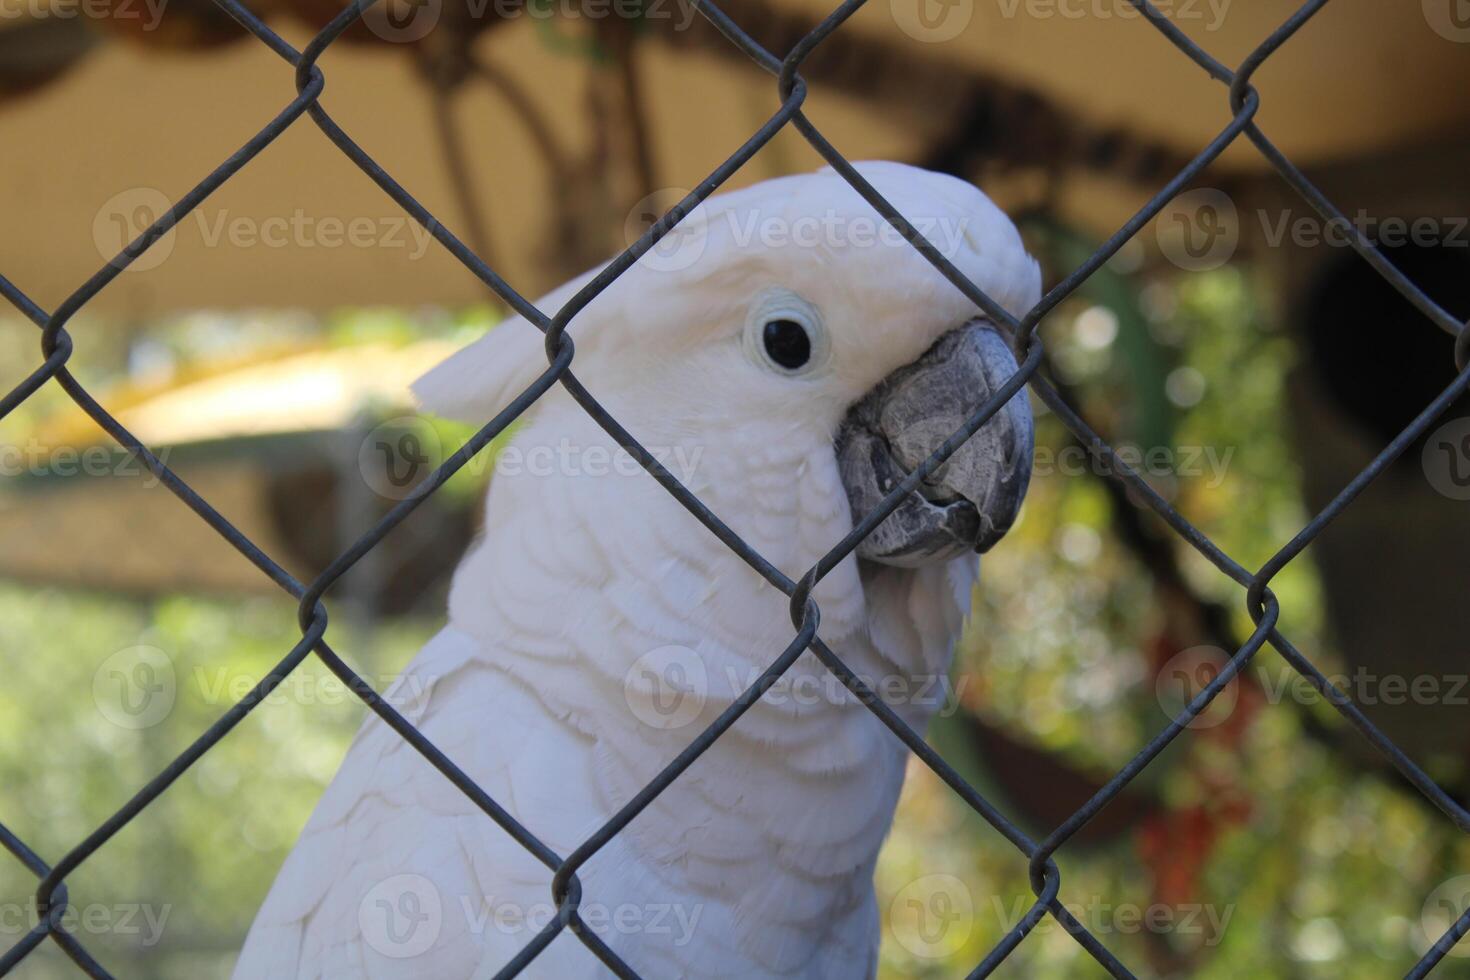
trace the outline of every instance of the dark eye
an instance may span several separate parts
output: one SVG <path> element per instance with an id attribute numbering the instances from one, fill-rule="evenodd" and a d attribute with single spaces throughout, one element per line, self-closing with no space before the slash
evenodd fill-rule
<path id="1" fill-rule="evenodd" d="M 793 377 L 819 376 L 831 360 L 830 344 L 819 311 L 800 296 L 783 287 L 771 287 L 757 295 L 747 310 L 741 334 L 741 345 L 746 355 L 759 367 L 782 376 Z"/>
<path id="2" fill-rule="evenodd" d="M 762 340 L 764 348 L 771 361 L 788 370 L 798 370 L 810 360 L 812 352 L 812 343 L 805 327 L 795 320 L 782 318 L 769 320 L 764 324 Z"/>

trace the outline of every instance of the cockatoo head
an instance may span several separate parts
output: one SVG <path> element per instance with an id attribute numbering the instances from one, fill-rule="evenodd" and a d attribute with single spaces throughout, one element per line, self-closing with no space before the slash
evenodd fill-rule
<path id="1" fill-rule="evenodd" d="M 834 454 L 856 521 L 966 421 L 1018 368 L 1006 344 L 977 308 L 893 229 L 836 172 L 824 171 L 768 181 L 709 199 L 571 320 L 568 330 L 578 349 L 571 369 L 621 423 L 646 443 L 677 432 L 761 431 L 776 439 Z M 860 558 L 910 567 L 988 548 L 1010 527 L 1024 495 L 1032 458 L 1032 421 L 1024 393 L 1016 396 L 859 546 Z M 1015 315 L 1029 309 L 1039 297 L 1040 275 L 1012 223 L 982 192 L 962 180 L 895 163 L 858 163 L 860 173 L 964 274 Z M 414 386 L 425 408 L 482 425 L 546 369 L 542 334 L 524 322 L 508 322 L 437 367 Z M 537 304 L 550 315 L 594 276 L 595 269 Z"/>

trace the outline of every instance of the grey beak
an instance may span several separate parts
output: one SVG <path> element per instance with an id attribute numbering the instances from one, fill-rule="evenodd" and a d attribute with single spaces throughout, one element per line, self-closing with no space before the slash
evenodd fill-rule
<path id="1" fill-rule="evenodd" d="M 874 510 L 889 491 L 933 453 L 1019 369 L 1007 344 L 990 322 L 978 318 L 944 335 L 918 360 L 894 372 L 849 409 L 836 437 L 837 460 L 855 521 Z M 1035 431 L 1025 391 L 1019 392 L 898 506 L 856 549 L 859 557 L 889 565 L 915 567 L 989 549 L 1009 530 L 1020 508 L 1031 476 Z"/>

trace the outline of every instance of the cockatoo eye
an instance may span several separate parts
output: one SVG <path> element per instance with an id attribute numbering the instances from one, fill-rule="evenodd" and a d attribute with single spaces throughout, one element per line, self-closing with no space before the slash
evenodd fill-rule
<path id="1" fill-rule="evenodd" d="M 763 345 L 766 353 L 774 363 L 789 370 L 801 369 L 810 359 L 812 350 L 811 341 L 804 326 L 795 320 L 783 318 L 765 321 L 763 332 Z"/>
<path id="2" fill-rule="evenodd" d="M 757 363 L 786 375 L 807 374 L 825 362 L 827 352 L 826 335 L 816 310 L 806 301 L 788 290 L 777 288 L 762 294 L 750 309 L 745 334 L 745 347 Z"/>

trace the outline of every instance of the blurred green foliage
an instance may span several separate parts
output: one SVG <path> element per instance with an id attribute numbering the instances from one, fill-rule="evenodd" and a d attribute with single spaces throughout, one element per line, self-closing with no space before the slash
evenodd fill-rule
<path id="1" fill-rule="evenodd" d="M 5 585 L 0 591 L 0 646 L 5 652 L 7 683 L 0 687 L 0 766 L 4 822 L 44 858 L 53 862 L 108 817 L 240 697 L 300 640 L 294 603 L 286 599 L 211 599 L 177 596 L 142 602 L 116 596 Z M 232 733 L 67 880 L 79 915 L 95 915 L 99 927 L 78 929 L 88 947 L 121 976 L 171 978 L 226 976 L 246 926 L 365 712 L 360 703 L 314 658 L 309 658 Z M 342 633 L 334 648 L 380 690 L 438 626 L 432 621 L 402 620 L 377 622 L 370 630 L 333 622 Z M 0 933 L 9 945 L 34 923 L 34 878 L 9 858 L 0 864 Z M 76 971 L 49 943 L 22 966 L 19 976 L 76 976 Z M 143 663 L 153 666 L 144 689 L 133 672 Z"/>

